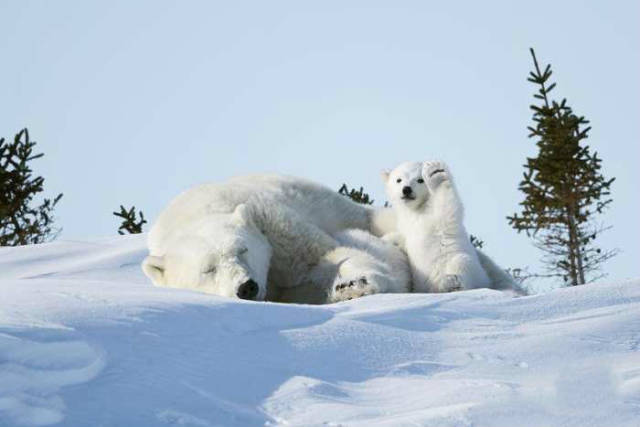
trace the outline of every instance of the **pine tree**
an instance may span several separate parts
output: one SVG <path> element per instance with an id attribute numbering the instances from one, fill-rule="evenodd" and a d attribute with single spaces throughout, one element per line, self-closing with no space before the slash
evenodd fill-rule
<path id="1" fill-rule="evenodd" d="M 113 216 L 114 215 L 123 219 L 121 224 L 118 229 L 118 233 L 121 235 L 127 234 L 137 234 L 142 233 L 142 226 L 147 222 L 144 216 L 142 211 L 136 212 L 135 206 L 133 206 L 128 210 L 122 205 L 120 205 L 120 212 L 113 212 Z M 137 220 L 137 214 L 140 217 Z"/>
<path id="2" fill-rule="evenodd" d="M 550 99 L 549 94 L 557 85 L 549 80 L 552 74 L 550 64 L 542 72 L 533 49 L 531 49 L 535 71 L 531 72 L 528 80 L 539 88 L 534 96 L 539 101 L 539 105 L 532 105 L 534 126 L 528 127 L 530 133 L 529 137 L 537 139 L 538 153 L 536 157 L 528 158 L 519 188 L 525 194 L 521 213 L 507 217 L 511 226 L 519 232 L 523 231 L 534 238 L 535 246 L 544 252 L 543 261 L 550 276 L 562 277 L 567 285 L 580 285 L 604 276 L 598 273 L 603 262 L 614 256 L 618 250 L 603 251 L 594 244 L 599 234 L 609 228 L 595 222 L 596 215 L 601 213 L 611 203 L 610 188 L 616 178 L 606 179 L 601 173 L 601 159 L 585 144 L 590 128 L 586 119 L 575 114 L 564 99 L 559 103 Z"/>
<path id="3" fill-rule="evenodd" d="M 30 140 L 28 131 L 26 127 L 16 134 L 12 143 L 6 143 L 4 138 L 0 138 L 0 246 L 12 246 L 41 243 L 55 238 L 59 230 L 53 227 L 54 220 L 53 211 L 63 194 L 59 194 L 52 199 L 45 198 L 40 205 L 34 205 L 34 198 L 43 191 L 44 178 L 40 176 L 33 177 L 30 162 L 43 156 L 42 152 L 34 155 L 33 149 L 37 142 Z"/>

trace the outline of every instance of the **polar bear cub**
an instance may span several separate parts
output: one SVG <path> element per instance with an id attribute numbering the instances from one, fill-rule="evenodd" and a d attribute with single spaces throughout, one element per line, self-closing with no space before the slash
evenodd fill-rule
<path id="1" fill-rule="evenodd" d="M 405 248 L 409 259 L 415 292 L 448 292 L 456 290 L 486 287 L 491 287 L 491 280 L 481 264 L 478 254 L 470 241 L 463 223 L 463 205 L 457 193 L 450 171 L 444 163 L 436 161 L 408 162 L 403 163 L 390 172 L 382 172 L 387 194 L 397 215 L 397 234 L 386 237 Z"/>

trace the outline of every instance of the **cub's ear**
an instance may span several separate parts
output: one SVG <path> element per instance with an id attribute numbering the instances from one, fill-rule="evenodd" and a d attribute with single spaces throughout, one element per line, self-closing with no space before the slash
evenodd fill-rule
<path id="1" fill-rule="evenodd" d="M 146 276 L 152 280 L 154 284 L 159 285 L 163 284 L 164 272 L 165 268 L 164 265 L 164 256 L 154 256 L 150 255 L 145 258 L 142 264 L 142 269 Z"/>
<path id="2" fill-rule="evenodd" d="M 250 208 L 245 204 L 241 204 L 237 206 L 232 215 L 232 219 L 234 223 L 240 226 L 253 225 L 253 221 L 251 215 Z"/>
<path id="3" fill-rule="evenodd" d="M 383 181 L 385 183 L 387 182 L 390 174 L 390 171 L 387 169 L 383 170 L 382 170 L 380 174 Z"/>

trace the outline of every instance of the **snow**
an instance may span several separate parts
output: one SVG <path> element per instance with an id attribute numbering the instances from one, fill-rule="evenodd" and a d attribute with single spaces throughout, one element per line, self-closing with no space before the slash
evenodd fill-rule
<path id="1" fill-rule="evenodd" d="M 286 305 L 232 300 L 190 291 L 153 287 L 138 268 L 146 253 L 143 235 L 86 242 L 62 242 L 14 248 L 0 248 L 0 425 L 131 426 L 510 426 L 640 426 L 640 280 L 563 289 L 540 295 L 516 298 L 496 291 L 477 290 L 445 294 L 386 294 L 325 306 Z"/>

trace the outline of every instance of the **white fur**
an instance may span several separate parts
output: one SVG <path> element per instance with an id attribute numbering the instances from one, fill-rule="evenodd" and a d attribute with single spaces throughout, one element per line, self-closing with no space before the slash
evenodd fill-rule
<path id="1" fill-rule="evenodd" d="M 335 280 L 329 298 L 332 302 L 373 293 L 392 293 L 409 292 L 411 287 L 411 278 L 410 269 L 407 257 L 399 248 L 363 230 L 351 229 L 338 233 L 334 236 L 342 246 L 331 255 L 338 259 L 346 259 L 342 265 L 340 273 Z M 358 254 L 363 252 L 367 253 L 366 257 Z M 350 253 L 356 255 L 349 257 Z"/>
<path id="2" fill-rule="evenodd" d="M 338 234 L 345 229 L 369 230 L 380 233 L 386 211 L 377 211 L 354 202 L 330 189 L 302 179 L 275 175 L 254 175 L 235 178 L 221 184 L 205 184 L 186 191 L 174 199 L 153 225 L 148 238 L 150 255 L 143 263 L 143 269 L 156 285 L 195 289 L 219 295 L 235 297 L 241 284 L 251 280 L 258 284 L 259 292 L 253 299 L 316 303 L 346 299 L 354 296 L 346 292 L 347 287 L 337 288 L 346 279 L 353 281 L 364 277 L 367 283 L 362 294 L 400 290 L 405 286 L 394 278 L 393 268 L 377 255 L 377 245 L 359 245 L 364 238 Z M 333 235 L 341 239 L 343 245 Z"/>
<path id="3" fill-rule="evenodd" d="M 509 273 L 498 265 L 487 255 L 483 251 L 476 249 L 479 261 L 491 281 L 490 288 L 499 290 L 512 291 L 517 295 L 526 295 L 527 291 L 520 286 Z"/>
<path id="4" fill-rule="evenodd" d="M 410 261 L 413 280 L 413 289 L 417 292 L 447 292 L 460 289 L 491 287 L 491 279 L 481 264 L 477 252 L 471 244 L 463 223 L 463 207 L 456 190 L 450 173 L 446 165 L 440 162 L 407 162 L 400 165 L 390 172 L 383 173 L 387 193 L 397 216 L 397 234 L 390 234 L 386 239 L 404 247 Z"/>

